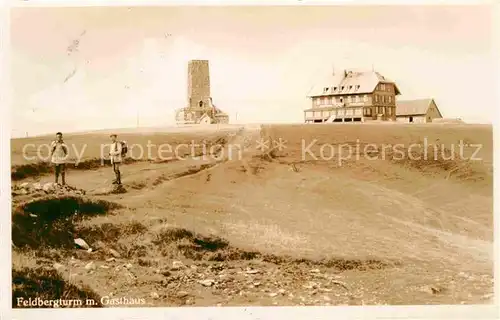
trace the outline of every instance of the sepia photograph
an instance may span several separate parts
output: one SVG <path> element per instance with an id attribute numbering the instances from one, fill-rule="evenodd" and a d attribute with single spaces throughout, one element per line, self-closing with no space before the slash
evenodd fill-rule
<path id="1" fill-rule="evenodd" d="M 493 40 L 492 5 L 296 5 L 284 6 L 243 5 L 223 6 L 38 6 L 34 4 L 10 7 L 10 68 L 11 100 L 10 139 L 11 309 L 198 307 L 314 307 L 494 305 L 493 126 L 498 88 Z"/>

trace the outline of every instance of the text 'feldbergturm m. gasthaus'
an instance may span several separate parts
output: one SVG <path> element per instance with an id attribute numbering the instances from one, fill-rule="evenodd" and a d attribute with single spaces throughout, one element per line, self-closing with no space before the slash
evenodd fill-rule
<path id="1" fill-rule="evenodd" d="M 312 102 L 312 108 L 304 110 L 305 123 L 326 122 L 349 122 L 358 121 L 363 122 L 373 120 L 383 120 L 396 121 L 396 97 L 400 92 L 396 84 L 379 73 L 375 71 L 366 71 L 360 72 L 344 70 L 340 75 L 332 74 L 329 79 L 312 89 L 309 95 Z"/>

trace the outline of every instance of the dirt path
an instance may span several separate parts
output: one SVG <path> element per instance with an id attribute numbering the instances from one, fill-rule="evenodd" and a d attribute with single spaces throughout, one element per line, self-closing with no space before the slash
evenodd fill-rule
<path id="1" fill-rule="evenodd" d="M 121 166 L 122 178 L 122 182 L 125 188 L 131 193 L 135 193 L 143 189 L 150 189 L 164 181 L 188 174 L 190 169 L 194 171 L 205 165 L 213 165 L 215 161 L 208 159 L 204 161 L 203 160 L 185 159 L 187 160 L 174 161 L 157 164 L 149 162 L 138 162 Z M 72 170 L 69 167 L 66 179 L 67 184 L 86 191 L 90 194 L 98 193 L 113 186 L 111 181 L 115 178 L 111 166 L 103 166 L 102 168 L 91 170 Z M 46 175 L 38 178 L 27 179 L 19 181 L 17 184 L 21 184 L 25 182 L 38 182 L 42 184 L 53 182 L 53 175 Z"/>

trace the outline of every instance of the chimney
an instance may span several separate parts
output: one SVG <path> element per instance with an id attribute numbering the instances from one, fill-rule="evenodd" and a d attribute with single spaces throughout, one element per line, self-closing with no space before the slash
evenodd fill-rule
<path id="1" fill-rule="evenodd" d="M 344 70 L 344 77 L 347 77 L 347 70 Z"/>

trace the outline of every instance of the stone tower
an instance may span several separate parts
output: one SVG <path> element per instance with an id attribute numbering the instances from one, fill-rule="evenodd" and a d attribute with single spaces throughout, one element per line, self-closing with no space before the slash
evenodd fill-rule
<path id="1" fill-rule="evenodd" d="M 205 108 L 210 106 L 210 85 L 209 64 L 208 60 L 191 60 L 188 64 L 188 108 Z"/>
<path id="2" fill-rule="evenodd" d="M 186 107 L 176 110 L 176 122 L 179 124 L 198 124 L 229 123 L 229 116 L 215 105 L 214 104 L 211 97 L 210 88 L 209 61 L 207 60 L 192 60 L 188 62 L 188 102 Z"/>

